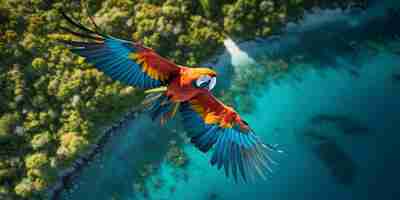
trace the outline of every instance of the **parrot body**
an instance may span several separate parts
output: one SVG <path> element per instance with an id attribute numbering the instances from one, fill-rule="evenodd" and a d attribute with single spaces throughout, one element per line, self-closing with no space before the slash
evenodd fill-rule
<path id="1" fill-rule="evenodd" d="M 256 136 L 254 132 L 233 108 L 225 105 L 212 95 L 211 91 L 215 86 L 217 73 L 210 68 L 194 68 L 178 65 L 158 55 L 155 51 L 140 44 L 115 38 L 99 32 L 97 26 L 91 17 L 92 22 L 96 29 L 94 31 L 71 19 L 66 14 L 62 13 L 67 21 L 82 31 L 76 32 L 64 27 L 62 29 L 78 37 L 87 39 L 91 42 L 59 40 L 63 43 L 72 46 L 71 51 L 85 58 L 90 63 L 110 77 L 125 84 L 144 89 L 147 95 L 142 104 L 153 120 L 159 118 L 162 124 L 179 112 L 183 119 L 183 123 L 191 138 L 191 142 L 202 152 L 207 152 L 214 146 L 214 150 L 211 159 L 211 164 L 224 169 L 226 176 L 232 174 L 236 182 L 239 173 L 244 181 L 254 179 L 258 176 L 265 177 L 272 172 L 270 166 L 275 163 L 270 156 L 270 151 L 281 152 L 273 146 L 265 144 Z"/>
<path id="2" fill-rule="evenodd" d="M 198 94 L 203 90 L 205 89 L 201 88 L 198 88 L 194 87 L 193 82 L 197 80 L 200 77 L 206 75 L 210 77 L 215 77 L 216 73 L 212 70 L 207 68 L 191 68 L 187 67 L 179 66 L 180 68 L 179 72 L 176 77 L 172 80 L 168 86 L 167 92 L 167 96 L 169 96 L 173 102 L 182 102 L 187 101 Z"/>

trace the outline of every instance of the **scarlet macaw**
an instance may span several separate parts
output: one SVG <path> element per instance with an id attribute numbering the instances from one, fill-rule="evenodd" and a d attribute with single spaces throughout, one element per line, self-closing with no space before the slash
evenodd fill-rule
<path id="1" fill-rule="evenodd" d="M 128 85 L 146 90 L 147 95 L 143 103 L 153 119 L 160 118 L 162 123 L 174 116 L 177 111 L 181 113 L 184 125 L 191 137 L 191 142 L 200 150 L 206 154 L 213 146 L 215 147 L 211 160 L 211 165 L 217 165 L 219 170 L 223 165 L 227 177 L 231 172 L 236 183 L 239 170 L 243 180 L 246 182 L 249 177 L 253 179 L 259 176 L 265 178 L 271 171 L 271 164 L 275 163 L 269 155 L 269 151 L 282 152 L 274 146 L 262 143 L 249 126 L 238 114 L 233 108 L 225 105 L 210 93 L 216 83 L 216 72 L 208 68 L 192 68 L 176 64 L 160 56 L 153 50 L 138 43 L 119 39 L 100 32 L 94 20 L 90 18 L 95 30 L 87 28 L 62 13 L 65 19 L 71 24 L 79 28 L 81 32 L 76 32 L 64 27 L 60 27 L 69 33 L 89 40 L 91 42 L 61 40 L 61 42 L 73 47 L 71 51 L 85 58 L 88 62 L 93 64 L 96 68 L 112 78 Z"/>

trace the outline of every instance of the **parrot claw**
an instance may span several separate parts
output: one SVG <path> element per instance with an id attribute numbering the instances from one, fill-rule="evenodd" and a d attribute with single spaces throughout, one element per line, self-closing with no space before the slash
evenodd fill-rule
<path id="1" fill-rule="evenodd" d="M 167 87 L 163 86 L 164 87 L 160 87 L 146 90 L 143 92 L 146 94 L 152 93 L 161 92 L 167 91 Z"/>

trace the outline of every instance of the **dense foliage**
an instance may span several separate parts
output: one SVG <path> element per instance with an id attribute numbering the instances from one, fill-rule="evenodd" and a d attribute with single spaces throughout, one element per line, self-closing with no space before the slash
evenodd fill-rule
<path id="1" fill-rule="evenodd" d="M 60 45 L 55 42 L 55 38 L 72 38 L 58 31 L 58 25 L 66 23 L 56 10 L 62 8 L 89 25 L 86 14 L 91 13 L 104 31 L 118 37 L 140 41 L 157 50 L 160 54 L 181 64 L 196 65 L 216 51 L 221 45 L 226 34 L 242 40 L 259 36 L 266 36 L 279 31 L 278 27 L 290 18 L 299 17 L 304 9 L 316 5 L 330 5 L 334 1 L 300 0 L 225 0 L 221 1 L 201 0 L 88 0 L 89 9 L 82 8 L 80 1 L 42 0 L 0 0 L 0 199 L 41 198 L 44 190 L 56 180 L 57 172 L 68 167 L 73 160 L 98 140 L 100 129 L 139 102 L 143 94 L 134 88 L 125 86 L 111 80 Z M 341 4 L 349 1 L 336 0 Z"/>

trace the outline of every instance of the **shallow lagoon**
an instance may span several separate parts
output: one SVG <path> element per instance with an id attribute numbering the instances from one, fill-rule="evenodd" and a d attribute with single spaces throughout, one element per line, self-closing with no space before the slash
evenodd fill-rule
<path id="1" fill-rule="evenodd" d="M 143 194 L 134 191 L 134 185 L 136 181 L 137 167 L 143 165 L 143 160 L 150 162 L 161 160 L 159 165 L 147 182 L 149 199 L 199 200 L 210 199 L 347 199 L 399 199 L 399 193 L 396 186 L 396 178 L 398 163 L 397 147 L 400 143 L 397 133 L 400 129 L 400 102 L 400 82 L 394 78 L 393 74 L 400 73 L 400 55 L 395 53 L 395 48 L 389 48 L 400 42 L 391 38 L 391 34 L 383 34 L 384 41 L 372 43 L 374 33 L 364 39 L 352 53 L 329 49 L 327 54 L 318 53 L 328 50 L 300 49 L 301 45 L 289 44 L 282 37 L 280 48 L 291 48 L 299 54 L 303 51 L 315 56 L 310 59 L 289 63 L 289 65 L 303 65 L 301 72 L 294 71 L 280 80 L 269 82 L 248 92 L 256 99 L 253 111 L 243 116 L 264 141 L 273 144 L 279 144 L 287 153 L 277 157 L 280 163 L 271 179 L 262 183 L 244 185 L 235 183 L 230 179 L 225 178 L 222 171 L 218 171 L 208 163 L 209 155 L 202 154 L 189 144 L 184 144 L 184 149 L 189 157 L 189 164 L 183 169 L 176 169 L 160 158 L 165 151 L 168 141 L 176 136 L 172 129 L 180 130 L 174 121 L 166 127 L 160 127 L 145 116 L 133 120 L 114 137 L 94 163 L 85 169 L 70 190 L 62 195 L 64 199 L 84 200 L 89 199 L 121 199 L 126 200 L 143 199 Z M 312 148 L 321 141 L 303 135 L 310 129 L 318 130 L 318 136 L 325 136 L 351 159 L 354 174 L 348 174 L 354 176 L 349 184 L 340 184 L 332 173 L 331 168 L 314 153 Z M 315 123 L 312 119 L 319 115 L 344 116 L 357 120 L 365 130 L 345 135 L 334 120 L 330 123 Z M 261 63 L 263 54 L 269 55 L 273 46 L 269 39 L 240 45 L 257 63 Z M 233 56 L 234 69 L 247 68 L 248 60 Z M 217 62 L 222 71 L 230 67 L 228 55 L 222 55 Z M 330 39 L 339 39 L 340 31 Z M 354 39 L 349 36 L 344 42 L 349 43 Z M 344 13 L 342 20 L 351 20 Z M 338 166 L 342 162 L 338 157 Z M 283 49 L 276 54 L 283 54 Z M 162 184 L 158 185 L 160 179 Z"/>

